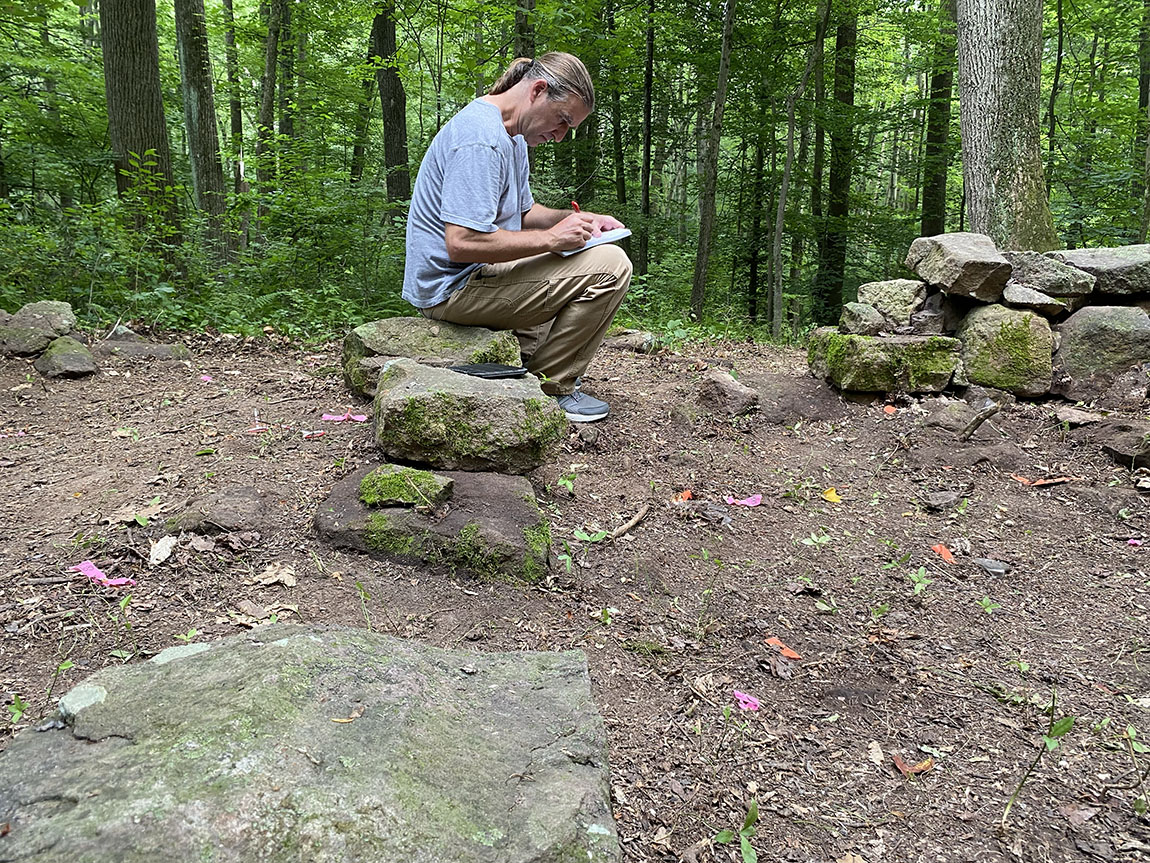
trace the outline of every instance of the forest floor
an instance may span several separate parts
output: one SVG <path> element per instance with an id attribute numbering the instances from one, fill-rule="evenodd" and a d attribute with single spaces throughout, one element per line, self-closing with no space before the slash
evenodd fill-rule
<path id="1" fill-rule="evenodd" d="M 361 626 L 438 645 L 483 650 L 584 650 L 609 737 L 613 805 L 626 861 L 738 861 L 740 845 L 712 841 L 723 830 L 738 831 L 757 802 L 752 847 L 770 861 L 1147 860 L 1150 856 L 1150 824 L 1134 812 L 1150 756 L 1130 746 L 1150 739 L 1150 499 L 1138 497 L 1129 473 L 1053 418 L 1054 404 L 1020 402 L 986 423 L 969 446 L 926 422 L 929 405 L 917 399 L 850 403 L 814 384 L 799 351 L 746 344 L 705 344 L 649 356 L 601 350 L 584 385 L 613 406 L 607 422 L 572 430 L 556 462 L 531 475 L 561 558 L 547 583 L 527 589 L 335 551 L 316 540 L 311 517 L 335 481 L 376 458 L 369 424 L 321 422 L 321 413 L 368 412 L 341 384 L 338 343 L 310 350 L 202 336 L 190 338 L 191 362 L 105 361 L 105 371 L 90 380 L 43 382 L 23 360 L 0 360 L 0 697 L 28 705 L 18 725 L 3 720 L 0 743 L 50 710 L 59 694 L 102 666 L 150 655 L 181 640 L 222 638 L 273 614 L 281 620 Z M 146 559 L 166 517 L 204 494 L 238 485 L 265 489 L 274 529 L 179 543 L 167 561 L 152 568 Z M 716 365 L 773 394 L 760 410 L 734 420 L 696 412 L 700 373 Z M 110 576 L 137 579 L 131 588 L 99 588 L 69 568 L 88 558 Z M 622 527 L 646 506 L 646 516 L 618 539 L 577 540 Z M 1053 718 L 1073 717 L 1073 727 L 1045 749 Z M 954 502 L 931 510 L 922 496 L 947 490 Z M 971 559 L 1005 561 L 1010 572 L 991 575 Z M 1029 487 L 1011 476 L 1071 481 Z M 802 659 L 786 658 L 768 639 L 777 638 Z M 1007 803 L 1043 751 L 1004 821 Z M 726 504 L 758 493 L 759 506 Z M 689 488 L 693 502 L 671 501 Z"/>

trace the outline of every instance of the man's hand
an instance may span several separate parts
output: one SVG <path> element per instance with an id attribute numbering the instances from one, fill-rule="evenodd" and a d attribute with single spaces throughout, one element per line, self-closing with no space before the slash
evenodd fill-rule
<path id="1" fill-rule="evenodd" d="M 574 212 L 562 219 L 547 230 L 552 240 L 551 251 L 557 252 L 581 248 L 592 236 L 597 234 L 595 221 L 597 217 L 592 214 Z"/>
<path id="2" fill-rule="evenodd" d="M 592 236 L 599 236 L 602 232 L 625 227 L 620 221 L 609 215 L 589 213 L 584 212 L 582 215 L 591 217 L 593 221 Z"/>

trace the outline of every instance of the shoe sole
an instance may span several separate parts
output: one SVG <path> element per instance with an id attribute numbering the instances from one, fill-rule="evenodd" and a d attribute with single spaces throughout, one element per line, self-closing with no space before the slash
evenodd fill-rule
<path id="1" fill-rule="evenodd" d="M 607 418 L 610 413 L 606 413 L 595 415 L 575 414 L 564 412 L 569 421 L 578 423 L 593 422 Z"/>

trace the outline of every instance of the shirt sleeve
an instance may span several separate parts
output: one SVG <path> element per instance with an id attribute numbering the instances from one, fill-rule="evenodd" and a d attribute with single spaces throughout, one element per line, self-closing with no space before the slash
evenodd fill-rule
<path id="1" fill-rule="evenodd" d="M 497 149 L 488 144 L 466 144 L 452 151 L 445 166 L 439 218 L 445 222 L 487 233 L 497 231 L 496 221 L 501 194 L 505 184 L 503 160 Z"/>
<path id="2" fill-rule="evenodd" d="M 530 187 L 530 167 L 526 145 L 519 148 L 517 169 L 519 180 L 518 184 L 520 193 L 519 213 L 523 214 L 531 210 L 535 203 Z"/>

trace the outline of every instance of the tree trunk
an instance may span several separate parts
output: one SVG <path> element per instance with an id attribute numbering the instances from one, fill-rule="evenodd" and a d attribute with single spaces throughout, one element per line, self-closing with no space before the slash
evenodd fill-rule
<path id="1" fill-rule="evenodd" d="M 700 217 L 699 240 L 695 264 L 690 305 L 690 313 L 693 320 L 702 320 L 708 264 L 713 239 L 719 148 L 724 110 L 728 84 L 733 23 L 736 0 L 725 0 L 720 60 L 714 102 L 713 116 L 708 137 L 700 199 Z"/>
<path id="2" fill-rule="evenodd" d="M 1143 12 L 1139 32 L 1139 85 L 1138 116 L 1133 154 L 1135 169 L 1133 184 L 1136 197 L 1141 184 L 1144 194 L 1150 194 L 1150 175 L 1140 184 L 1137 175 L 1138 164 L 1142 157 L 1150 137 L 1150 0 L 1143 0 Z M 1146 243 L 1146 228 L 1142 226 L 1140 243 Z"/>
<path id="3" fill-rule="evenodd" d="M 794 140 L 796 120 L 796 104 L 802 96 L 817 59 L 817 46 L 822 43 L 828 22 L 830 7 L 830 0 L 821 0 L 816 22 L 815 35 L 801 79 L 794 91 L 788 96 L 786 104 L 788 125 L 787 129 L 786 152 L 778 199 L 772 246 L 772 270 L 773 274 L 771 300 L 772 339 L 781 339 L 783 316 L 782 248 L 784 221 L 794 158 Z"/>
<path id="4" fill-rule="evenodd" d="M 841 313 L 847 244 L 847 221 L 849 214 L 849 196 L 853 163 L 854 123 L 853 113 L 857 35 L 857 13 L 852 9 L 846 12 L 846 18 L 837 26 L 836 37 L 834 86 L 835 119 L 831 132 L 831 158 L 828 192 L 827 225 L 823 254 L 820 259 L 812 302 L 813 320 L 822 325 L 836 323 Z"/>
<path id="5" fill-rule="evenodd" d="M 762 217 L 763 209 L 762 194 L 764 162 L 764 148 L 762 142 L 762 124 L 760 123 L 755 145 L 752 191 L 752 206 L 753 210 L 748 268 L 747 310 L 749 319 L 752 324 L 758 323 L 758 299 L 760 292 L 759 263 L 760 257 Z"/>
<path id="6" fill-rule="evenodd" d="M 648 0 L 644 76 L 642 132 L 642 159 L 640 183 L 640 205 L 641 221 L 638 248 L 637 272 L 641 276 L 648 274 L 651 204 L 651 163 L 653 80 L 654 60 L 654 28 L 655 0 Z"/>
<path id="7" fill-rule="evenodd" d="M 1045 190 L 1048 200 L 1051 191 L 1055 149 L 1056 116 L 1055 112 L 1056 102 L 1060 87 L 1064 50 L 1064 27 L 1063 0 L 1057 0 L 1056 7 L 1056 16 L 1057 38 L 1055 64 L 1053 74 L 1053 79 L 1046 112 L 1048 159 L 1045 176 Z"/>
<path id="8" fill-rule="evenodd" d="M 229 125 L 234 162 L 233 167 L 233 193 L 239 195 L 243 189 L 245 178 L 243 130 L 239 80 L 238 59 L 235 36 L 233 0 L 223 0 L 225 12 L 225 57 L 229 96 Z"/>
<path id="9" fill-rule="evenodd" d="M 373 39 L 369 34 L 366 58 L 366 71 L 361 83 L 360 101 L 356 113 L 355 137 L 350 168 L 350 182 L 355 185 L 361 181 L 366 161 L 367 146 L 369 142 L 371 112 L 376 87 L 375 72 L 376 58 Z"/>
<path id="10" fill-rule="evenodd" d="M 261 101 L 257 122 L 256 166 L 260 197 L 258 215 L 265 216 L 268 209 L 266 202 L 270 193 L 275 190 L 276 168 L 275 155 L 272 148 L 276 84 L 277 78 L 276 72 L 279 49 L 279 38 L 285 0 L 270 0 L 264 57 L 265 61 L 262 83 Z"/>
<path id="11" fill-rule="evenodd" d="M 1059 246 L 1045 192 L 1040 146 L 1039 111 L 1041 88 L 1042 30 L 1043 0 L 958 0 L 958 58 L 964 179 L 971 230 L 989 235 L 1001 249 L 1046 251 Z"/>
<path id="12" fill-rule="evenodd" d="M 515 18 L 514 51 L 516 57 L 525 57 L 534 59 L 536 50 L 534 22 L 535 0 L 516 0 Z"/>
<path id="13" fill-rule="evenodd" d="M 406 117 L 406 94 L 397 70 L 397 47 L 394 3 L 388 0 L 382 13 L 375 16 L 372 27 L 372 48 L 377 59 L 376 78 L 380 93 L 384 135 L 384 157 L 386 176 L 387 200 L 392 203 L 408 202 L 411 196 L 411 189 L 408 156 Z"/>
<path id="14" fill-rule="evenodd" d="M 286 139 L 294 138 L 295 66 L 296 43 L 295 36 L 295 23 L 293 19 L 293 3 L 284 3 L 281 26 L 278 95 L 278 106 L 279 118 L 278 129 L 279 135 Z"/>
<path id="15" fill-rule="evenodd" d="M 156 201 L 169 219 L 174 220 L 173 183 L 170 148 L 162 100 L 154 0 L 102 0 L 99 11 L 110 141 L 113 154 L 118 194 L 122 197 L 134 188 Z"/>
<path id="16" fill-rule="evenodd" d="M 956 61 L 955 36 L 955 0 L 942 0 L 940 7 L 940 31 L 935 43 L 930 78 L 930 91 L 927 115 L 926 141 L 923 161 L 921 236 L 935 236 L 945 232 L 946 218 L 947 183 L 950 156 L 949 139 L 954 66 Z"/>
<path id="17" fill-rule="evenodd" d="M 222 218 L 227 204 L 225 185 L 217 129 L 212 74 L 203 0 L 175 0 L 174 9 L 184 115 L 188 139 L 193 189 L 197 207 L 208 216 L 210 238 L 219 246 L 223 238 Z"/>
<path id="18" fill-rule="evenodd" d="M 573 191 L 574 198 L 582 204 L 593 205 L 596 198 L 595 178 L 600 160 L 598 122 L 598 115 L 592 112 L 577 130 L 577 134 L 573 135 L 576 186 Z"/>
<path id="19" fill-rule="evenodd" d="M 816 246 L 815 253 L 817 260 L 821 261 L 825 255 L 826 228 L 822 197 L 825 168 L 826 97 L 825 72 L 825 33 L 823 40 L 817 40 L 814 46 L 816 57 L 814 72 L 815 81 L 814 104 L 814 114 L 815 136 L 812 161 L 811 188 L 811 214 Z"/>

